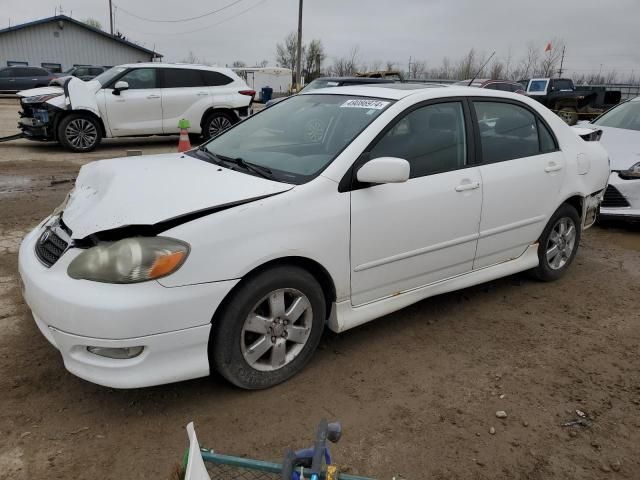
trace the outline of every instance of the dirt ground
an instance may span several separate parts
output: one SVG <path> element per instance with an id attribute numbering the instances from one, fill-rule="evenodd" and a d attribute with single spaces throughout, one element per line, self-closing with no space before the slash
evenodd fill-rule
<path id="1" fill-rule="evenodd" d="M 111 141 L 90 155 L 72 155 L 53 145 L 17 141 L 0 145 L 0 479 L 165 479 L 187 445 L 184 425 L 193 419 L 202 444 L 224 453 L 278 461 L 288 447 L 310 447 L 315 426 L 321 417 L 343 421 L 344 439 L 332 449 L 335 461 L 343 470 L 379 478 L 434 479 L 565 479 L 640 478 L 640 228 L 619 226 L 585 231 L 577 259 L 567 277 L 545 285 L 520 275 L 430 299 L 338 336 L 328 333 L 308 368 L 285 384 L 266 391 L 242 392 L 216 377 L 152 388 L 120 391 L 94 385 L 66 373 L 60 357 L 38 331 L 21 297 L 17 273 L 17 251 L 21 237 L 63 199 L 81 164 L 94 159 L 118 156 L 133 148 L 149 153 L 174 150 L 177 139 Z M 0 136 L 11 134 L 16 117 L 16 105 L 0 99 Z M 587 413 L 586 426 L 562 426 L 577 418 L 576 409 Z M 508 413 L 505 419 L 495 418 L 499 409 Z"/>

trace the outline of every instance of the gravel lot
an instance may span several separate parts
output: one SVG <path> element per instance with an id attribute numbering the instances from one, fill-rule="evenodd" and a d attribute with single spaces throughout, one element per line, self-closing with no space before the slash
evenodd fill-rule
<path id="1" fill-rule="evenodd" d="M 237 390 L 217 377 L 146 389 L 120 391 L 92 385 L 67 373 L 56 350 L 39 334 L 21 297 L 17 274 L 17 251 L 21 237 L 63 199 L 81 165 L 95 159 L 124 155 L 126 149 L 142 149 L 145 153 L 170 152 L 177 146 L 177 138 L 111 140 L 89 155 L 69 154 L 55 145 L 18 141 L 0 144 L 0 456 L 0 478 L 23 479 L 56 478 L 92 479 L 167 478 L 186 445 L 185 423 L 194 420 L 201 443 L 224 453 L 279 460 L 287 447 L 310 446 L 316 423 L 322 416 L 343 421 L 344 436 L 332 452 L 339 466 L 351 472 L 380 478 L 563 479 L 637 478 L 640 470 L 640 229 L 622 226 L 596 227 L 585 233 L 573 270 L 561 281 L 543 285 L 522 274 L 428 300 L 338 336 L 328 333 L 310 365 L 290 382 L 267 391 L 249 392 Z M 18 111 L 15 102 L 0 99 L 0 136 L 13 134 Z M 561 426 L 577 418 L 576 409 L 586 412 L 589 426 Z M 507 418 L 497 419 L 495 411 L 506 411 Z"/>

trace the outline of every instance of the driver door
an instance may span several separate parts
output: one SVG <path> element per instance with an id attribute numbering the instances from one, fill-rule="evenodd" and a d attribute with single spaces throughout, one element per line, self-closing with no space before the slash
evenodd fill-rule
<path id="1" fill-rule="evenodd" d="M 365 158 L 392 157 L 402 158 L 410 162 L 410 178 L 406 183 L 362 185 L 354 184 L 351 193 L 351 277 L 352 305 L 357 306 L 472 271 L 478 238 L 482 198 L 481 178 L 478 167 L 470 165 L 471 156 L 469 149 L 471 134 L 465 120 L 466 107 L 462 101 L 448 101 L 439 103 L 431 103 L 411 110 L 403 116 L 364 154 Z"/>
<path id="2" fill-rule="evenodd" d="M 117 80 L 127 82 L 130 88 L 118 92 L 113 89 L 115 82 L 111 84 L 109 88 L 104 89 L 104 97 L 106 113 L 113 137 L 125 136 L 159 134 L 163 134 L 162 121 L 162 114 L 161 91 L 158 84 L 158 69 L 145 67 L 130 70 Z"/>

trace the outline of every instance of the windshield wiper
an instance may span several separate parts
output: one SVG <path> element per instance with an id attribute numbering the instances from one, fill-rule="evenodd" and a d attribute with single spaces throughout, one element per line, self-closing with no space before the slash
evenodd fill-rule
<path id="1" fill-rule="evenodd" d="M 251 163 L 246 161 L 240 157 L 234 158 L 221 155 L 215 153 L 206 148 L 206 146 L 202 145 L 197 148 L 197 151 L 202 152 L 210 158 L 215 164 L 221 165 L 225 162 L 234 164 L 248 171 L 250 171 L 264 178 L 273 180 L 275 176 L 269 168 Z"/>
<path id="2" fill-rule="evenodd" d="M 234 158 L 223 156 L 210 152 L 216 157 L 221 160 L 237 165 L 244 169 L 252 172 L 258 175 L 268 179 L 274 179 L 274 175 L 271 169 L 266 167 L 248 162 L 241 158 L 240 157 Z"/>

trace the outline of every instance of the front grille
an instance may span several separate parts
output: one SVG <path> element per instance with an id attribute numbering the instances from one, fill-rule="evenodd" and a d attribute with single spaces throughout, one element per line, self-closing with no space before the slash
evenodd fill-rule
<path id="1" fill-rule="evenodd" d="M 615 186 L 609 185 L 605 192 L 604 198 L 601 204 L 602 207 L 612 208 L 621 207 L 629 207 L 630 205 L 624 196 L 620 192 Z"/>
<path id="2" fill-rule="evenodd" d="M 47 228 L 40 236 L 36 243 L 35 252 L 41 262 L 48 267 L 51 267 L 62 255 L 68 247 L 68 242 L 63 239 L 52 230 Z"/>

